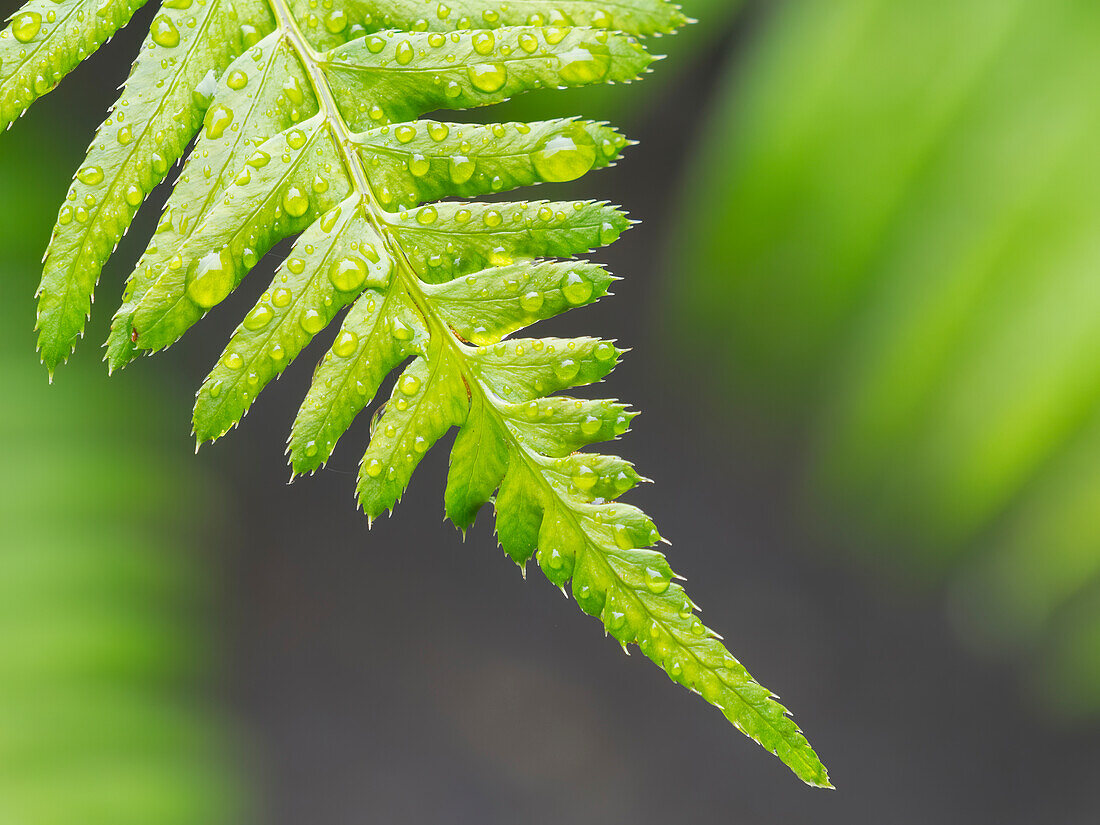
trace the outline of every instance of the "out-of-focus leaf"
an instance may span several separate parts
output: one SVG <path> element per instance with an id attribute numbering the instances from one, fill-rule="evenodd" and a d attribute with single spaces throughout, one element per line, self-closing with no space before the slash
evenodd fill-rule
<path id="1" fill-rule="evenodd" d="M 734 391 L 782 432 L 808 434 L 815 447 L 808 469 L 808 495 L 845 546 L 881 551 L 905 570 L 952 583 L 962 613 L 986 640 L 999 639 L 1017 653 L 1027 644 L 1065 662 L 1050 671 L 1079 679 L 1074 690 L 1100 709 L 1100 675 L 1083 665 L 1083 648 L 1100 630 L 1075 626 L 1090 614 L 1077 603 L 1100 588 L 1100 156 L 1100 109 L 1093 100 L 1100 71 L 1100 7 L 1082 0 L 971 0 L 807 0 L 778 8 L 744 69 L 731 78 L 685 194 L 684 218 L 674 253 L 680 341 L 715 353 L 709 385 Z"/>
<path id="2" fill-rule="evenodd" d="M 33 339 L 25 319 L 31 310 L 41 228 L 48 225 L 53 205 L 38 193 L 64 186 L 64 179 L 46 181 L 19 159 L 62 138 L 30 130 L 5 135 L 6 151 L 0 155 L 0 200 L 9 205 L 0 228 L 0 376 L 7 402 L 0 406 L 0 430 L 6 470 L 0 477 L 0 784 L 0 823 L 16 825 L 227 825 L 241 821 L 240 779 L 227 763 L 227 735 L 217 714 L 196 700 L 212 646 L 190 616 L 205 599 L 210 574 L 196 569 L 202 561 L 185 547 L 184 519 L 199 503 L 192 491 L 201 486 L 187 457 L 170 455 L 166 419 L 157 392 L 105 386 L 95 359 L 78 360 L 61 384 L 49 388 L 30 346 Z"/>

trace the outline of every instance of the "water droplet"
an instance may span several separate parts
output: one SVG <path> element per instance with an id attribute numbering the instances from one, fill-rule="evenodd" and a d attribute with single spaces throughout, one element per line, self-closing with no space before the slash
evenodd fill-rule
<path id="1" fill-rule="evenodd" d="M 365 282 L 368 274 L 365 263 L 359 257 L 346 257 L 334 262 L 329 268 L 329 279 L 336 289 L 343 292 L 352 292 L 361 288 Z"/>
<path id="2" fill-rule="evenodd" d="M 570 358 L 567 358 L 555 363 L 553 369 L 556 376 L 563 381 L 570 381 L 574 379 L 579 372 L 580 366 L 576 360 Z"/>
<path id="3" fill-rule="evenodd" d="M 234 70 L 229 73 L 226 83 L 229 88 L 233 90 L 241 90 L 247 85 L 248 77 L 246 73 L 238 70 Z"/>
<path id="4" fill-rule="evenodd" d="M 226 106 L 220 104 L 212 107 L 208 110 L 205 118 L 206 132 L 206 137 L 210 139 L 216 139 L 220 138 L 233 120 L 233 112 Z"/>
<path id="5" fill-rule="evenodd" d="M 317 310 L 312 308 L 305 311 L 302 315 L 299 322 L 302 329 L 311 335 L 315 335 L 323 330 L 327 324 L 327 319 Z"/>
<path id="6" fill-rule="evenodd" d="M 407 396 L 415 396 L 419 391 L 422 383 L 420 378 L 414 375 L 404 374 L 399 382 L 399 388 L 402 393 Z"/>
<path id="7" fill-rule="evenodd" d="M 552 26 L 544 30 L 543 34 L 547 43 L 552 46 L 561 43 L 569 33 L 568 29 L 557 26 Z"/>
<path id="8" fill-rule="evenodd" d="M 127 125 L 120 128 L 117 133 L 116 138 L 120 145 L 127 145 L 132 142 L 133 138 L 131 127 Z"/>
<path id="9" fill-rule="evenodd" d="M 419 224 L 427 226 L 434 224 L 437 220 L 438 216 L 438 212 L 436 208 L 431 206 L 420 208 L 417 213 L 416 219 Z"/>
<path id="10" fill-rule="evenodd" d="M 161 15 L 154 19 L 151 28 L 151 39 L 157 44 L 166 48 L 172 48 L 178 45 L 180 41 L 180 36 L 178 31 L 172 21 L 166 15 Z"/>
<path id="11" fill-rule="evenodd" d="M 243 321 L 244 328 L 250 331 L 257 331 L 264 328 L 270 323 L 274 316 L 274 312 L 271 307 L 263 303 L 259 303 L 246 316 Z"/>
<path id="12" fill-rule="evenodd" d="M 597 472 L 587 465 L 581 464 L 575 467 L 572 474 L 571 479 L 573 483 L 579 490 L 587 492 L 593 488 L 599 480 L 599 476 Z"/>
<path id="13" fill-rule="evenodd" d="M 525 32 L 519 36 L 518 42 L 522 49 L 529 54 L 533 54 L 537 50 L 539 45 L 536 37 L 530 33 Z"/>
<path id="14" fill-rule="evenodd" d="M 395 339 L 401 341 L 410 341 L 413 337 L 414 333 L 411 327 L 398 318 L 393 321 L 392 334 Z"/>
<path id="15" fill-rule="evenodd" d="M 383 464 L 377 459 L 371 459 L 365 466 L 365 471 L 368 476 L 372 478 L 376 478 L 380 476 L 383 470 Z"/>
<path id="16" fill-rule="evenodd" d="M 593 351 L 595 358 L 603 363 L 611 360 L 616 356 L 616 348 L 610 343 L 605 341 L 597 344 Z"/>
<path id="17" fill-rule="evenodd" d="M 272 298 L 272 302 L 276 308 L 284 308 L 290 304 L 292 299 L 292 294 L 290 290 L 285 288 L 279 288 L 274 291 Z"/>
<path id="18" fill-rule="evenodd" d="M 228 368 L 232 370 L 238 370 L 242 368 L 244 364 L 244 359 L 239 353 L 228 353 L 223 359 L 223 364 Z"/>
<path id="19" fill-rule="evenodd" d="M 187 294 L 195 304 L 205 309 L 209 309 L 224 299 L 234 288 L 234 268 L 228 249 L 220 252 L 211 252 L 200 260 L 193 277 L 187 285 Z"/>
<path id="20" fill-rule="evenodd" d="M 24 43 L 31 41 L 40 32 L 42 20 L 40 13 L 32 11 L 20 14 L 13 20 L 11 26 L 13 34 L 17 41 Z"/>
<path id="21" fill-rule="evenodd" d="M 415 127 L 407 124 L 403 124 L 395 128 L 394 135 L 400 143 L 405 144 L 409 143 L 416 137 L 417 131 Z"/>
<path id="22" fill-rule="evenodd" d="M 448 124 L 439 122 L 429 122 L 427 127 L 429 135 L 433 141 L 440 142 L 446 139 L 449 135 L 450 129 Z"/>
<path id="23" fill-rule="evenodd" d="M 580 427 L 581 431 L 584 435 L 589 437 L 594 436 L 602 429 L 602 423 L 600 419 L 594 416 L 587 416 L 581 423 Z"/>
<path id="24" fill-rule="evenodd" d="M 467 183 L 473 176 L 476 170 L 476 165 L 471 159 L 463 155 L 454 155 L 450 161 L 450 176 L 453 183 L 460 185 Z"/>
<path id="25" fill-rule="evenodd" d="M 348 17 L 345 11 L 341 9 L 335 9 L 327 14 L 324 21 L 325 27 L 330 33 L 337 34 L 345 30 L 348 25 Z"/>
<path id="26" fill-rule="evenodd" d="M 574 271 L 569 273 L 563 282 L 561 287 L 563 295 L 570 304 L 577 305 L 584 303 L 591 297 L 593 290 L 592 283 L 579 273 Z"/>
<path id="27" fill-rule="evenodd" d="M 286 140 L 289 147 L 296 150 L 301 148 L 306 143 L 306 135 L 301 129 L 294 129 L 287 134 Z"/>
<path id="28" fill-rule="evenodd" d="M 593 28 L 600 28 L 609 29 L 613 27 L 613 19 L 611 15 L 608 11 L 600 9 L 593 12 L 590 23 Z"/>
<path id="29" fill-rule="evenodd" d="M 558 56 L 560 78 L 567 83 L 576 85 L 593 83 L 604 79 L 609 73 L 612 60 L 608 45 L 593 43 L 583 43 Z"/>
<path id="30" fill-rule="evenodd" d="M 93 186 L 98 184 L 104 180 L 104 171 L 98 166 L 90 166 L 82 169 L 77 173 L 78 180 L 87 185 Z"/>
<path id="31" fill-rule="evenodd" d="M 240 28 L 243 42 L 246 48 L 254 45 L 262 39 L 263 34 L 257 27 L 250 24 L 242 24 Z"/>
<path id="32" fill-rule="evenodd" d="M 502 64 L 490 63 L 488 64 L 473 64 L 468 69 L 468 74 L 471 84 L 477 89 L 482 92 L 491 94 L 500 91 L 505 85 L 507 81 L 507 68 Z"/>
<path id="33" fill-rule="evenodd" d="M 647 567 L 644 572 L 645 584 L 647 589 L 652 593 L 659 595 L 667 591 L 670 585 L 669 579 L 660 571 L 651 567 Z"/>
<path id="34" fill-rule="evenodd" d="M 626 525 L 619 524 L 614 527 L 614 538 L 617 546 L 623 549 L 632 549 L 636 546 Z"/>
<path id="35" fill-rule="evenodd" d="M 408 65 L 414 58 L 415 54 L 412 44 L 407 40 L 403 40 L 397 47 L 395 55 L 397 62 L 402 65 Z"/>
<path id="36" fill-rule="evenodd" d="M 351 356 L 357 351 L 359 343 L 359 338 L 355 332 L 348 330 L 343 330 L 339 335 L 334 343 L 332 348 L 334 353 L 338 356 L 343 358 L 347 358 Z"/>
<path id="37" fill-rule="evenodd" d="M 536 172 L 545 182 L 563 182 L 575 180 L 591 170 L 595 162 L 597 148 L 594 141 L 583 126 L 575 125 L 568 133 L 552 136 L 530 155 Z"/>
<path id="38" fill-rule="evenodd" d="M 408 166 L 410 173 L 416 177 L 424 177 L 430 172 L 430 162 L 424 155 L 416 153 L 410 156 Z"/>
<path id="39" fill-rule="evenodd" d="M 522 296 L 520 300 L 520 304 L 524 311 L 534 314 L 543 306 L 544 300 L 542 293 L 535 291 L 531 291 Z"/>
<path id="40" fill-rule="evenodd" d="M 475 52 L 480 55 L 485 56 L 490 54 L 495 47 L 495 35 L 490 31 L 479 31 L 472 37 L 472 44 Z"/>
<path id="41" fill-rule="evenodd" d="M 291 186 L 285 192 L 283 198 L 283 206 L 285 211 L 291 216 L 296 218 L 304 216 L 309 209 L 310 202 L 308 195 L 299 188 L 295 186 Z"/>

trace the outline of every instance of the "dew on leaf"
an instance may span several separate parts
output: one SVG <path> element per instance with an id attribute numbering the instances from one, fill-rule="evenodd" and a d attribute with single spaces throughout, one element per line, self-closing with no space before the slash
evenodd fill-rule
<path id="1" fill-rule="evenodd" d="M 337 290 L 344 292 L 352 292 L 361 288 L 365 282 L 368 274 L 365 263 L 359 258 L 349 256 L 333 262 L 329 269 L 329 280 Z"/>
<path id="2" fill-rule="evenodd" d="M 234 267 L 227 251 L 209 253 L 200 260 L 194 274 L 187 286 L 187 294 L 195 304 L 205 309 L 211 308 L 228 296 L 234 285 Z"/>
<path id="3" fill-rule="evenodd" d="M 507 81 L 507 69 L 503 64 L 495 63 L 472 64 L 468 69 L 468 73 L 472 86 L 482 92 L 491 94 L 500 91 L 505 85 Z"/>
<path id="4" fill-rule="evenodd" d="M 536 172 L 545 182 L 567 182 L 579 178 L 592 169 L 596 158 L 596 147 L 594 141 L 584 128 L 578 126 L 568 133 L 552 136 L 530 155 Z"/>
<path id="5" fill-rule="evenodd" d="M 580 273 L 573 271 L 566 276 L 562 284 L 562 291 L 563 295 L 570 304 L 577 305 L 584 303 L 591 297 L 593 290 L 593 286 L 591 282 Z"/>
<path id="6" fill-rule="evenodd" d="M 304 216 L 309 209 L 310 203 L 308 195 L 296 186 L 291 186 L 285 192 L 282 199 L 283 207 L 288 215 L 296 218 Z"/>
<path id="7" fill-rule="evenodd" d="M 358 335 L 354 332 L 349 330 L 343 330 L 339 335 L 333 345 L 333 351 L 338 357 L 347 358 L 351 356 L 357 351 L 359 343 Z"/>
<path id="8" fill-rule="evenodd" d="M 154 42 L 159 45 L 166 48 L 172 48 L 178 45 L 180 41 L 180 36 L 179 32 L 171 19 L 164 15 L 160 15 L 154 19 L 151 28 L 151 37 Z"/>
<path id="9" fill-rule="evenodd" d="M 18 42 L 27 43 L 34 39 L 41 29 L 42 19 L 40 13 L 31 11 L 17 15 L 12 22 L 11 27 L 12 33 Z"/>

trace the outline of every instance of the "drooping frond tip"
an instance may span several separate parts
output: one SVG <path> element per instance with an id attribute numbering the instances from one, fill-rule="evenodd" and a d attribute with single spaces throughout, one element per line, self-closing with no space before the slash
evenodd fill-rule
<path id="1" fill-rule="evenodd" d="M 600 266 L 577 257 L 614 241 L 632 224 L 618 207 L 591 201 L 478 202 L 477 198 L 540 183 L 569 181 L 615 162 L 630 141 L 605 124 L 569 119 L 487 125 L 422 119 L 426 114 L 495 104 L 528 90 L 633 81 L 646 73 L 653 58 L 637 38 L 672 32 L 687 19 L 666 0 L 514 0 L 494 6 L 481 0 L 333 0 L 320 5 L 297 0 L 170 0 L 162 5 L 120 98 L 99 131 L 58 215 L 39 292 L 39 348 L 50 370 L 68 357 L 82 331 L 100 271 L 148 193 L 195 141 L 156 230 L 128 282 L 107 342 L 109 368 L 170 345 L 229 295 L 267 252 L 284 237 L 298 237 L 267 289 L 244 318 L 196 397 L 193 424 L 198 442 L 217 439 L 239 423 L 264 386 L 289 366 L 312 339 L 343 316 L 291 429 L 288 451 L 294 474 L 322 468 L 355 417 L 371 403 L 388 373 L 401 369 L 390 398 L 376 410 L 356 492 L 371 520 L 396 506 L 421 458 L 450 428 L 457 428 L 445 494 L 446 515 L 463 531 L 492 502 L 500 545 L 522 567 L 533 557 L 551 583 L 570 586 L 579 606 L 623 644 L 635 643 L 675 681 L 697 692 L 812 785 L 829 786 L 825 770 L 789 715 L 703 625 L 663 555 L 651 549 L 661 538 L 649 517 L 618 499 L 643 479 L 628 461 L 584 449 L 623 436 L 636 413 L 616 401 L 578 399 L 560 393 L 605 379 L 623 353 L 609 340 L 510 337 L 532 324 L 605 297 L 614 278 Z M 33 0 L 0 37 L 0 115 L 9 122 L 127 20 L 140 3 L 105 0 Z"/>

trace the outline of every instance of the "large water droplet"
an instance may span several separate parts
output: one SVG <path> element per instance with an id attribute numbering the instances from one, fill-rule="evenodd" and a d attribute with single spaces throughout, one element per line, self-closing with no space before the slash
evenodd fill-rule
<path id="1" fill-rule="evenodd" d="M 571 478 L 572 482 L 579 490 L 587 492 L 595 486 L 599 480 L 599 476 L 597 472 L 587 465 L 580 464 L 573 471 Z"/>
<path id="2" fill-rule="evenodd" d="M 574 379 L 579 372 L 580 366 L 576 360 L 570 358 L 566 358 L 554 364 L 553 369 L 556 376 L 563 381 L 570 381 Z"/>
<path id="3" fill-rule="evenodd" d="M 594 83 L 603 79 L 608 75 L 612 60 L 609 47 L 603 44 L 591 43 L 582 43 L 559 56 L 559 74 L 564 82 L 576 85 Z"/>
<path id="4" fill-rule="evenodd" d="M 476 165 L 471 159 L 463 155 L 454 155 L 450 161 L 450 176 L 453 183 L 460 185 L 467 183 L 473 176 L 476 170 Z"/>
<path id="5" fill-rule="evenodd" d="M 187 294 L 197 305 L 205 309 L 211 308 L 227 297 L 234 287 L 234 267 L 228 249 L 220 252 L 211 252 L 201 259 L 187 287 Z"/>
<path id="6" fill-rule="evenodd" d="M 180 41 L 180 34 L 171 19 L 164 15 L 161 15 L 154 19 L 151 28 L 151 38 L 157 44 L 163 47 L 172 48 L 178 45 Z"/>
<path id="7" fill-rule="evenodd" d="M 495 47 L 495 35 L 490 31 L 479 31 L 472 37 L 472 44 L 475 52 L 480 55 L 485 56 L 490 54 Z"/>
<path id="8" fill-rule="evenodd" d="M 644 572 L 646 588 L 651 592 L 658 595 L 662 594 L 667 591 L 670 585 L 669 579 L 660 571 L 651 567 L 647 567 Z"/>
<path id="9" fill-rule="evenodd" d="M 534 314 L 543 306 L 544 300 L 542 293 L 536 291 L 532 291 L 527 293 L 520 298 L 520 304 L 524 311 Z"/>
<path id="10" fill-rule="evenodd" d="M 270 323 L 274 316 L 274 310 L 265 303 L 260 303 L 244 318 L 243 325 L 248 331 L 257 331 L 264 328 Z"/>
<path id="11" fill-rule="evenodd" d="M 344 292 L 352 292 L 361 288 L 367 279 L 367 269 L 365 264 L 359 257 L 347 257 L 335 261 L 331 266 L 329 272 L 330 281 L 337 290 Z"/>
<path id="12" fill-rule="evenodd" d="M 338 357 L 347 358 L 351 356 L 357 351 L 359 343 L 359 338 L 355 332 L 348 330 L 343 330 L 337 338 L 333 345 L 333 351 Z"/>
<path id="13" fill-rule="evenodd" d="M 564 280 L 562 284 L 562 291 L 563 295 L 570 304 L 577 305 L 584 303 L 591 297 L 593 291 L 593 287 L 591 282 L 578 272 L 574 271 L 569 273 Z"/>
<path id="14" fill-rule="evenodd" d="M 104 173 L 101 167 L 97 166 L 91 166 L 81 169 L 77 174 L 77 178 L 84 184 L 93 186 L 103 181 L 104 177 Z"/>
<path id="15" fill-rule="evenodd" d="M 283 198 L 283 206 L 285 211 L 291 216 L 296 218 L 305 215 L 309 208 L 310 203 L 308 195 L 299 188 L 300 187 L 292 186 L 285 191 Z"/>
<path id="16" fill-rule="evenodd" d="M 588 416 L 580 423 L 580 431 L 586 436 L 591 437 L 596 435 L 602 429 L 602 423 L 600 419 L 594 416 Z"/>
<path id="17" fill-rule="evenodd" d="M 530 155 L 536 172 L 545 182 L 565 182 L 579 178 L 591 170 L 595 162 L 597 150 L 594 140 L 582 126 L 577 125 L 566 134 L 552 136 Z"/>
<path id="18" fill-rule="evenodd" d="M 42 18 L 38 12 L 26 12 L 16 16 L 11 25 L 13 35 L 20 43 L 26 43 L 34 39 L 41 29 Z"/>
<path id="19" fill-rule="evenodd" d="M 205 118 L 206 132 L 206 137 L 210 139 L 216 139 L 220 138 L 231 123 L 233 119 L 233 111 L 224 105 L 219 104 L 210 108 L 207 113 Z"/>
<path id="20" fill-rule="evenodd" d="M 471 65 L 468 69 L 468 74 L 472 85 L 480 91 L 491 94 L 501 90 L 507 82 L 507 69 L 503 64 L 491 63 Z"/>
<path id="21" fill-rule="evenodd" d="M 315 335 L 323 330 L 327 324 L 327 320 L 317 309 L 308 309 L 302 315 L 300 321 L 300 327 L 311 335 Z"/>

